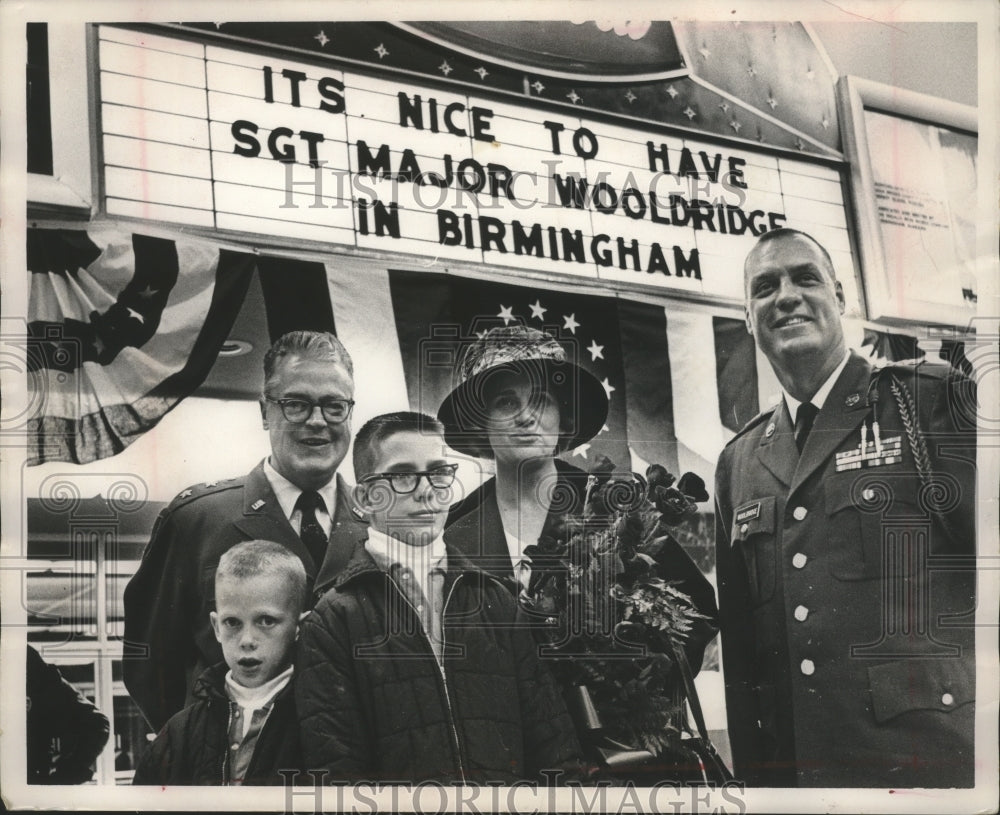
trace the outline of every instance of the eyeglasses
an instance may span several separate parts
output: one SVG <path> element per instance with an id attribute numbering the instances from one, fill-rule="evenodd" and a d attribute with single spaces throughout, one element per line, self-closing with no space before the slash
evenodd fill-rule
<path id="1" fill-rule="evenodd" d="M 458 464 L 448 464 L 429 471 L 411 472 L 396 472 L 374 473 L 360 479 L 361 483 L 367 483 L 378 480 L 388 481 L 393 492 L 400 494 L 409 494 L 414 492 L 418 487 L 421 477 L 425 477 L 432 488 L 437 489 L 449 489 L 455 481 Z"/>
<path id="2" fill-rule="evenodd" d="M 353 400 L 335 399 L 325 399 L 317 403 L 307 399 L 289 398 L 274 398 L 264 395 L 267 401 L 278 404 L 285 419 L 292 423 L 300 424 L 306 422 L 312 415 L 315 408 L 320 407 L 322 415 L 325 421 L 332 424 L 342 423 L 348 419 L 355 403 Z"/>

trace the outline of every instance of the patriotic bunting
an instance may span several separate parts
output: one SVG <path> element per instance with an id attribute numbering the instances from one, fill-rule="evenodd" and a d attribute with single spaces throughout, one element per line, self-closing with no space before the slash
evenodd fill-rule
<path id="1" fill-rule="evenodd" d="M 190 243 L 102 230 L 29 229 L 26 255 L 31 279 L 29 299 L 28 373 L 34 398 L 41 404 L 40 414 L 29 421 L 29 464 L 51 461 L 89 462 L 115 455 L 156 424 L 174 406 L 197 388 L 210 370 L 242 304 L 254 265 L 254 256 L 222 250 L 207 243 Z"/>

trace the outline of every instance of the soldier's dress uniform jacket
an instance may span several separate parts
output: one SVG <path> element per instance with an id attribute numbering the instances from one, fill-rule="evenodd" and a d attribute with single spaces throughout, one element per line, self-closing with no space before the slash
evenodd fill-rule
<path id="1" fill-rule="evenodd" d="M 901 362 L 874 372 L 870 362 L 853 353 L 820 411 L 800 456 L 795 444 L 791 419 L 784 401 L 754 420 L 723 450 L 717 470 L 717 567 L 729 730 L 737 778 L 762 786 L 952 787 L 973 785 L 975 546 L 975 396 L 973 383 L 945 365 Z M 874 446 L 873 418 L 878 420 L 881 448 Z M 907 416 L 917 416 L 919 434 L 907 426 Z M 866 429 L 865 458 L 861 454 L 862 424 Z M 897 396 L 913 403 L 902 413 Z"/>
<path id="2" fill-rule="evenodd" d="M 158 517 L 138 571 L 124 590 L 125 615 L 123 677 L 127 689 L 153 728 L 159 730 L 172 715 L 192 703 L 194 684 L 203 671 L 224 659 L 208 616 L 214 608 L 214 575 L 221 555 L 237 543 L 261 538 L 283 544 L 303 561 L 310 587 L 330 582 L 347 563 L 359 536 L 366 534 L 367 526 L 356 518 L 349 504 L 350 486 L 337 475 L 337 505 L 331 514 L 330 540 L 323 563 L 317 564 L 284 514 L 263 470 L 263 461 L 246 476 L 184 489 Z M 311 603 L 319 598 L 313 592 Z"/>

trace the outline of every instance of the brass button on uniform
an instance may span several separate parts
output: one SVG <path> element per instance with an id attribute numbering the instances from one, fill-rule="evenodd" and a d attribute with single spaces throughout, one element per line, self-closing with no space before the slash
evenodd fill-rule
<path id="1" fill-rule="evenodd" d="M 806 555 L 802 553 L 796 553 L 792 559 L 792 565 L 797 569 L 802 569 L 806 564 L 808 559 Z"/>
<path id="2" fill-rule="evenodd" d="M 802 506 L 797 506 L 793 511 L 793 516 L 795 520 L 800 521 L 804 520 L 808 513 L 807 509 Z"/>
<path id="3" fill-rule="evenodd" d="M 808 659 L 803 659 L 800 664 L 800 669 L 801 673 L 807 676 L 813 675 L 815 672 L 815 666 L 812 660 Z"/>
<path id="4" fill-rule="evenodd" d="M 797 621 L 802 622 L 806 620 L 809 614 L 809 610 L 803 605 L 798 605 L 794 611 L 794 616 Z"/>
<path id="5" fill-rule="evenodd" d="M 740 528 L 740 532 L 745 535 L 748 531 L 750 526 L 746 523 L 744 523 Z"/>
<path id="6" fill-rule="evenodd" d="M 955 702 L 953 695 L 949 693 L 944 693 L 941 698 L 941 703 L 946 706 L 951 706 Z"/>

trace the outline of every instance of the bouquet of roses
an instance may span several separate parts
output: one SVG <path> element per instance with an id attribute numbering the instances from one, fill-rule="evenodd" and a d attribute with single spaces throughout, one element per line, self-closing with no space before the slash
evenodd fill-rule
<path id="1" fill-rule="evenodd" d="M 674 646 L 684 644 L 696 626 L 712 625 L 664 571 L 657 557 L 671 539 L 670 528 L 697 512 L 696 502 L 708 499 L 702 479 L 688 472 L 675 486 L 674 477 L 658 464 L 648 468 L 645 479 L 636 474 L 612 475 L 613 465 L 607 461 L 588 478 L 585 505 L 581 514 L 565 515 L 527 553 L 532 561 L 531 581 L 519 598 L 523 607 L 546 624 L 538 628 L 543 655 L 575 707 L 581 735 L 595 734 L 606 744 L 655 756 L 684 754 L 680 748 L 681 726 L 686 721 L 684 686 L 677 669 Z"/>

